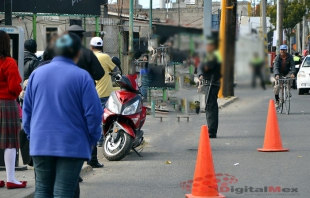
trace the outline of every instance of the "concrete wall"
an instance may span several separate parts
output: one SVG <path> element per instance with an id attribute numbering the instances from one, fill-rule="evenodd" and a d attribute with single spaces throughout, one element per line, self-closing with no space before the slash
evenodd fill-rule
<path id="1" fill-rule="evenodd" d="M 38 51 L 42 51 L 45 49 L 46 45 L 46 28 L 57 28 L 58 35 L 64 33 L 67 27 L 69 27 L 69 17 L 61 17 L 55 16 L 51 17 L 51 16 L 46 17 L 42 16 L 38 16 L 37 19 L 37 26 L 36 24 L 37 32 L 37 39 Z M 33 38 L 33 33 L 32 16 L 26 16 L 22 18 L 13 18 L 13 23 L 12 21 L 13 26 L 19 26 L 23 28 L 25 32 L 25 39 L 28 39 Z M 95 19 L 93 18 L 87 18 L 86 21 L 86 31 L 95 31 Z M 0 18 L 4 18 L 4 16 L 0 14 Z M 79 19 L 77 18 L 72 18 L 71 16 L 71 19 Z M 87 39 L 88 44 L 90 39 Z"/>

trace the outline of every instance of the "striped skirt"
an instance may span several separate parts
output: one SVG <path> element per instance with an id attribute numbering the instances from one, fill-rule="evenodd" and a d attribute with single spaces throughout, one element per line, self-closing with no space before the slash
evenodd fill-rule
<path id="1" fill-rule="evenodd" d="M 20 116 L 19 114 L 18 105 L 15 100 L 4 100 L 0 99 L 0 149 L 13 148 L 19 148 L 19 141 L 18 136 L 19 138 L 19 133 L 21 130 Z"/>

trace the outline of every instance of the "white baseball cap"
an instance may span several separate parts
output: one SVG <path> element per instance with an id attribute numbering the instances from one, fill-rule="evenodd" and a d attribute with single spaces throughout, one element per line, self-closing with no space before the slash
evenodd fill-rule
<path id="1" fill-rule="evenodd" d="M 90 42 L 90 45 L 96 47 L 102 47 L 103 45 L 103 40 L 99 37 L 93 37 Z"/>

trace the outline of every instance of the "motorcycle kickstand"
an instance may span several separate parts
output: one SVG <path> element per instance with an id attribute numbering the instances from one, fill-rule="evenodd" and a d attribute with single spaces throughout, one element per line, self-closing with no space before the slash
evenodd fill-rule
<path id="1" fill-rule="evenodd" d="M 141 155 L 140 154 L 135 148 L 134 148 L 131 149 L 140 157 L 144 157 Z"/>

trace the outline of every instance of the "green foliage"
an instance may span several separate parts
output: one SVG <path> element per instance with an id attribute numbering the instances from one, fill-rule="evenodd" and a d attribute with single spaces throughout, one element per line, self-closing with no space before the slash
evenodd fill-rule
<path id="1" fill-rule="evenodd" d="M 283 29 L 287 29 L 287 36 L 290 37 L 292 33 L 292 31 L 298 23 L 302 21 L 302 17 L 304 16 L 306 12 L 308 6 L 310 9 L 310 0 L 306 0 L 306 5 L 305 5 L 297 0 L 284 0 L 283 11 Z M 276 5 L 269 5 L 267 9 L 267 16 L 270 16 L 270 21 L 276 28 L 277 9 Z"/>

